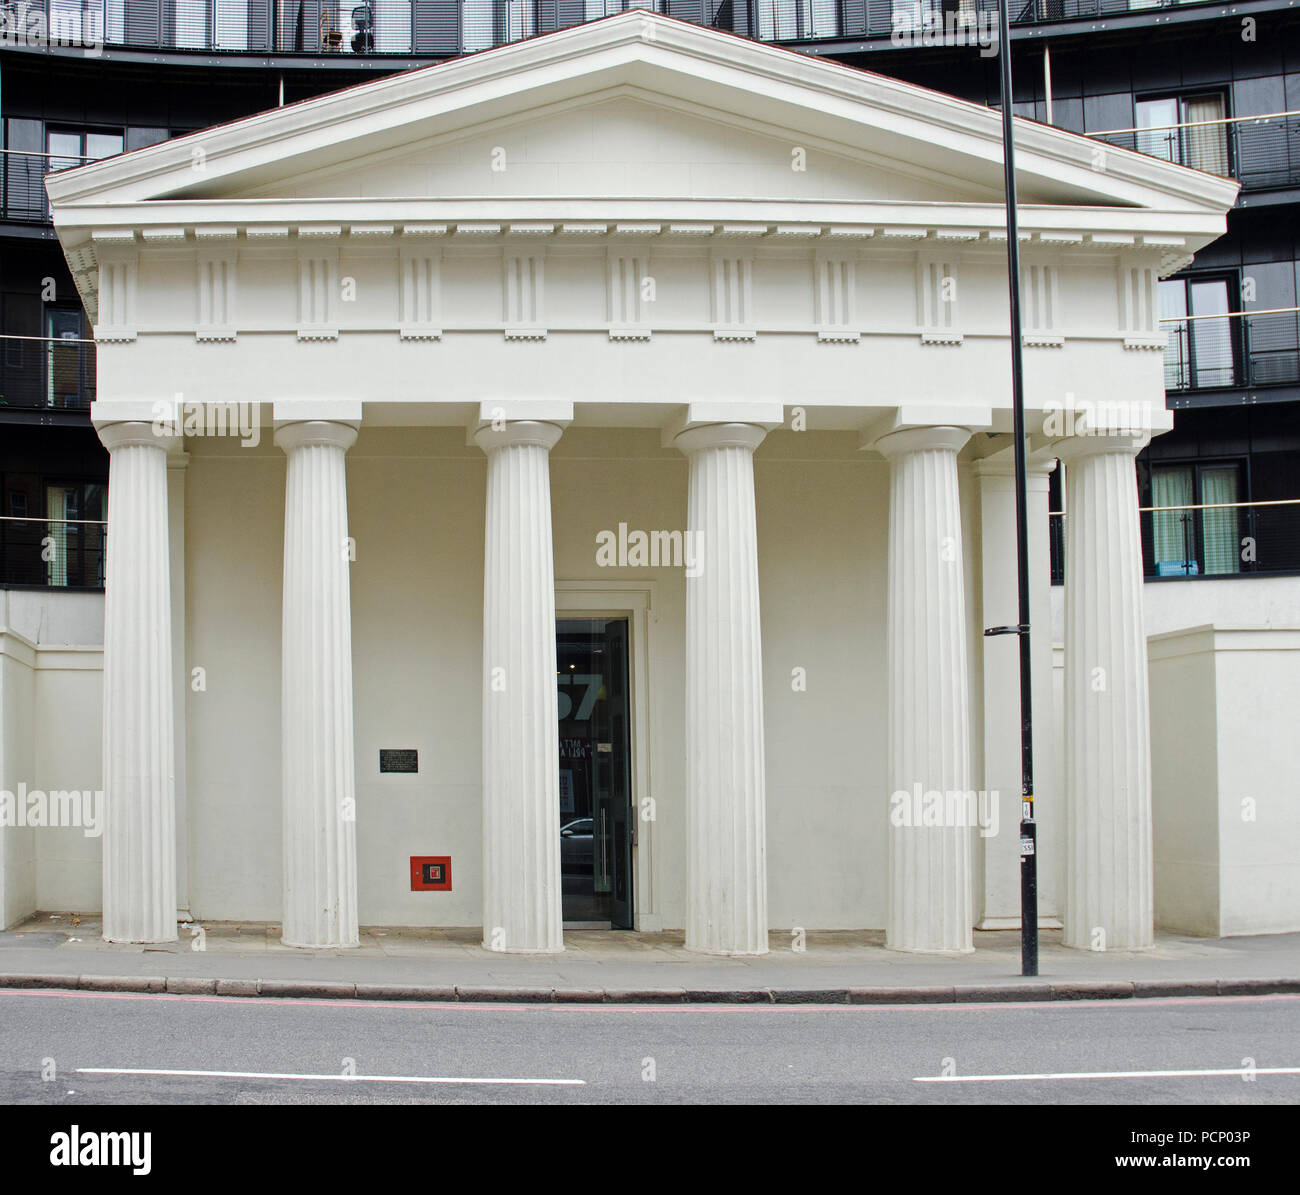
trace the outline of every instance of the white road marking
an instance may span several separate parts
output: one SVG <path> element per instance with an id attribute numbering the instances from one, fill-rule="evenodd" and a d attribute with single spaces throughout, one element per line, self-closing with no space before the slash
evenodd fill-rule
<path id="1" fill-rule="evenodd" d="M 278 1080 L 426 1084 L 519 1085 L 585 1085 L 585 1080 L 568 1078 L 442 1077 L 327 1074 L 138 1068 L 89 1068 L 77 1068 L 77 1073 L 87 1074 L 174 1077 L 199 1077 Z"/>
<path id="2" fill-rule="evenodd" d="M 1142 1078 L 1230 1076 L 1278 1074 L 1300 1074 L 1300 1067 L 1279 1067 L 1273 1068 L 1192 1069 L 1106 1072 L 1045 1073 L 1031 1074 L 925 1076 L 914 1077 L 913 1081 L 942 1083 L 963 1082 L 990 1082 Z"/>

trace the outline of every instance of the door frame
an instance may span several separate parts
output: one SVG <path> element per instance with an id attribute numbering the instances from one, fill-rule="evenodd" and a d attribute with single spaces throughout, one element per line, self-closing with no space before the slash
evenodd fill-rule
<path id="1" fill-rule="evenodd" d="M 628 664 L 629 670 L 629 709 L 633 846 L 633 924 L 637 932 L 657 932 L 662 929 L 662 916 L 658 907 L 654 867 L 655 821 L 643 818 L 643 803 L 652 797 L 649 700 L 650 656 L 649 629 L 655 619 L 654 606 L 657 584 L 653 581 L 555 581 L 555 619 L 602 617 L 627 619 L 629 626 Z"/>

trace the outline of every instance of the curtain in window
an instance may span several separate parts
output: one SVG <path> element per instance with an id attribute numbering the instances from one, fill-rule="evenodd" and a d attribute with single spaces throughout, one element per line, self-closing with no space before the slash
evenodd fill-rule
<path id="1" fill-rule="evenodd" d="M 1152 514 L 1154 556 L 1157 575 L 1176 575 L 1189 571 L 1188 558 L 1194 554 L 1189 531 L 1185 529 L 1194 517 L 1194 511 L 1155 509 Z M 1190 505 L 1193 501 L 1193 477 L 1191 468 L 1182 466 L 1153 469 L 1151 474 L 1152 506 L 1158 508 Z"/>
<path id="2" fill-rule="evenodd" d="M 1224 116 L 1224 104 L 1222 96 L 1207 96 L 1188 100 L 1185 106 L 1184 122 L 1196 126 L 1184 128 L 1184 165 L 1223 177 L 1229 175 L 1226 126 L 1219 124 L 1198 126 L 1197 122 L 1221 120 Z"/>
<path id="3" fill-rule="evenodd" d="M 1198 387 L 1231 386 L 1235 380 L 1233 338 L 1230 320 L 1199 318 L 1193 322 L 1191 329 L 1194 373 L 1192 385 Z M 1199 317 L 1221 314 L 1226 315 L 1231 310 L 1228 283 L 1221 279 L 1190 281 L 1191 313 Z"/>
<path id="4" fill-rule="evenodd" d="M 1239 508 L 1210 510 L 1202 510 L 1205 574 L 1224 574 L 1240 572 Z M 1238 469 L 1234 466 L 1202 469 L 1201 478 L 1202 503 L 1206 506 L 1238 501 Z"/>
<path id="5" fill-rule="evenodd" d="M 46 518 L 51 521 L 46 524 L 46 537 L 42 544 L 42 555 L 46 558 L 47 584 L 51 586 L 67 587 L 68 528 L 66 523 L 53 521 L 66 519 L 68 491 L 65 487 L 49 486 L 46 490 Z"/>

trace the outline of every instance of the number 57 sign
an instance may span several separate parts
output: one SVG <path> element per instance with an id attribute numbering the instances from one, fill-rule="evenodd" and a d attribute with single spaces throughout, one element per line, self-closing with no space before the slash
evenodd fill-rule
<path id="1" fill-rule="evenodd" d="M 558 691 L 558 718 L 562 721 L 571 717 L 578 721 L 585 721 L 589 719 L 602 687 L 602 677 L 598 675 L 573 673 L 568 675 L 561 674 L 557 677 Z M 575 697 L 578 702 L 576 713 L 573 712 Z M 581 689 L 581 694 L 572 691 Z"/>

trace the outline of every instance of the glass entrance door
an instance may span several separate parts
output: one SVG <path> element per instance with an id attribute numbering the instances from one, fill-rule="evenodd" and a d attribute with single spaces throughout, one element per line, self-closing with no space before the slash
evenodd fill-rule
<path id="1" fill-rule="evenodd" d="M 560 814 L 559 825 L 564 923 L 573 928 L 632 928 L 632 829 L 630 779 L 630 727 L 628 687 L 628 623 L 626 619 L 558 619 L 557 624 L 557 662 Z"/>

